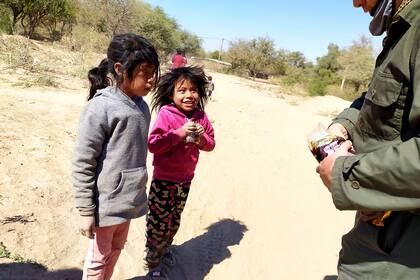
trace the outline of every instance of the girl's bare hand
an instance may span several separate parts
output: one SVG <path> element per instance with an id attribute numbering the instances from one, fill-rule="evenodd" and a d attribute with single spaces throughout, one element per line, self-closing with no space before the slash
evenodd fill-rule
<path id="1" fill-rule="evenodd" d="M 182 127 L 183 131 L 187 134 L 191 133 L 195 133 L 196 131 L 196 124 L 194 122 L 188 121 L 190 122 L 186 122 Z"/>
<path id="2" fill-rule="evenodd" d="M 88 237 L 86 238 L 92 239 L 94 238 L 95 226 L 95 217 L 93 216 L 82 216 L 81 215 L 80 220 L 79 230 L 82 235 Z"/>
<path id="3" fill-rule="evenodd" d="M 197 123 L 195 123 L 196 129 L 195 134 L 199 136 L 200 136 L 204 133 L 204 129 L 202 125 Z"/>

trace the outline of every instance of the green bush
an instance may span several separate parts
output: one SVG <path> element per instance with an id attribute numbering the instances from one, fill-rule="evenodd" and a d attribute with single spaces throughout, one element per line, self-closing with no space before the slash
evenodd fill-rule
<path id="1" fill-rule="evenodd" d="M 214 59 L 219 59 L 220 55 L 219 51 L 217 50 L 213 51 L 208 53 L 208 57 Z"/>
<path id="2" fill-rule="evenodd" d="M 326 94 L 328 92 L 326 92 L 328 84 L 327 82 L 321 79 L 312 79 L 309 83 L 307 87 L 307 89 L 310 95 L 313 96 L 322 96 Z"/>
<path id="3" fill-rule="evenodd" d="M 286 86 L 290 86 L 301 83 L 303 84 L 306 79 L 307 74 L 306 74 L 304 69 L 295 67 L 288 67 L 287 69 L 287 73 L 283 81 Z"/>
<path id="4" fill-rule="evenodd" d="M 10 28 L 11 24 L 10 14 L 8 10 L 2 6 L 0 4 L 0 33 L 5 33 L 10 34 L 11 32 Z"/>

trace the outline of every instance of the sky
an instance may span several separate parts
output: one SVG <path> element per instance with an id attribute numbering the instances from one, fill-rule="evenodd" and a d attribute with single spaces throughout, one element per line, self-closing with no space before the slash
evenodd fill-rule
<path id="1" fill-rule="evenodd" d="M 368 29 L 371 16 L 363 12 L 361 8 L 354 8 L 351 0 L 257 0 L 251 1 L 244 0 L 143 0 L 154 7 L 158 6 L 162 8 L 169 17 L 174 18 L 181 28 L 201 38 L 203 47 L 206 51 L 221 50 L 227 51 L 230 42 L 240 39 L 248 40 L 261 37 L 273 39 L 276 49 L 284 49 L 290 51 L 301 51 L 309 61 L 316 62 L 316 58 L 325 55 L 329 43 L 335 43 L 341 48 L 348 47 L 363 35 L 371 38 L 376 55 L 380 52 L 382 37 L 372 37 Z"/>

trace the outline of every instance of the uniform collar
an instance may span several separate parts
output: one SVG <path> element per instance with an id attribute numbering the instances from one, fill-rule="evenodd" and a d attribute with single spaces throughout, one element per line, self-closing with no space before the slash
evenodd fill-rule
<path id="1" fill-rule="evenodd" d="M 411 26 L 420 24 L 420 0 L 403 0 L 400 5 L 401 8 L 399 8 L 400 10 L 395 13 L 394 18 L 396 21 L 399 17 L 403 19 L 408 22 Z"/>

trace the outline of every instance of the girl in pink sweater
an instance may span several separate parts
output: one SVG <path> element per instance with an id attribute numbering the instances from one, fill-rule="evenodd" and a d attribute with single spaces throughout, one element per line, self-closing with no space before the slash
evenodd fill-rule
<path id="1" fill-rule="evenodd" d="M 152 98 L 152 110 L 159 109 L 157 117 L 148 139 L 148 147 L 150 152 L 154 154 L 153 162 L 154 170 L 148 200 L 149 212 L 147 216 L 146 245 L 146 265 L 149 269 L 148 279 L 166 279 L 163 267 L 175 265 L 175 256 L 169 248 L 180 225 L 181 214 L 184 208 L 199 156 L 200 150 L 207 151 L 213 151 L 215 144 L 213 128 L 204 111 L 204 105 L 207 99 L 205 90 L 207 78 L 202 68 L 196 67 L 180 67 L 172 70 L 161 77 L 157 89 Z"/>

